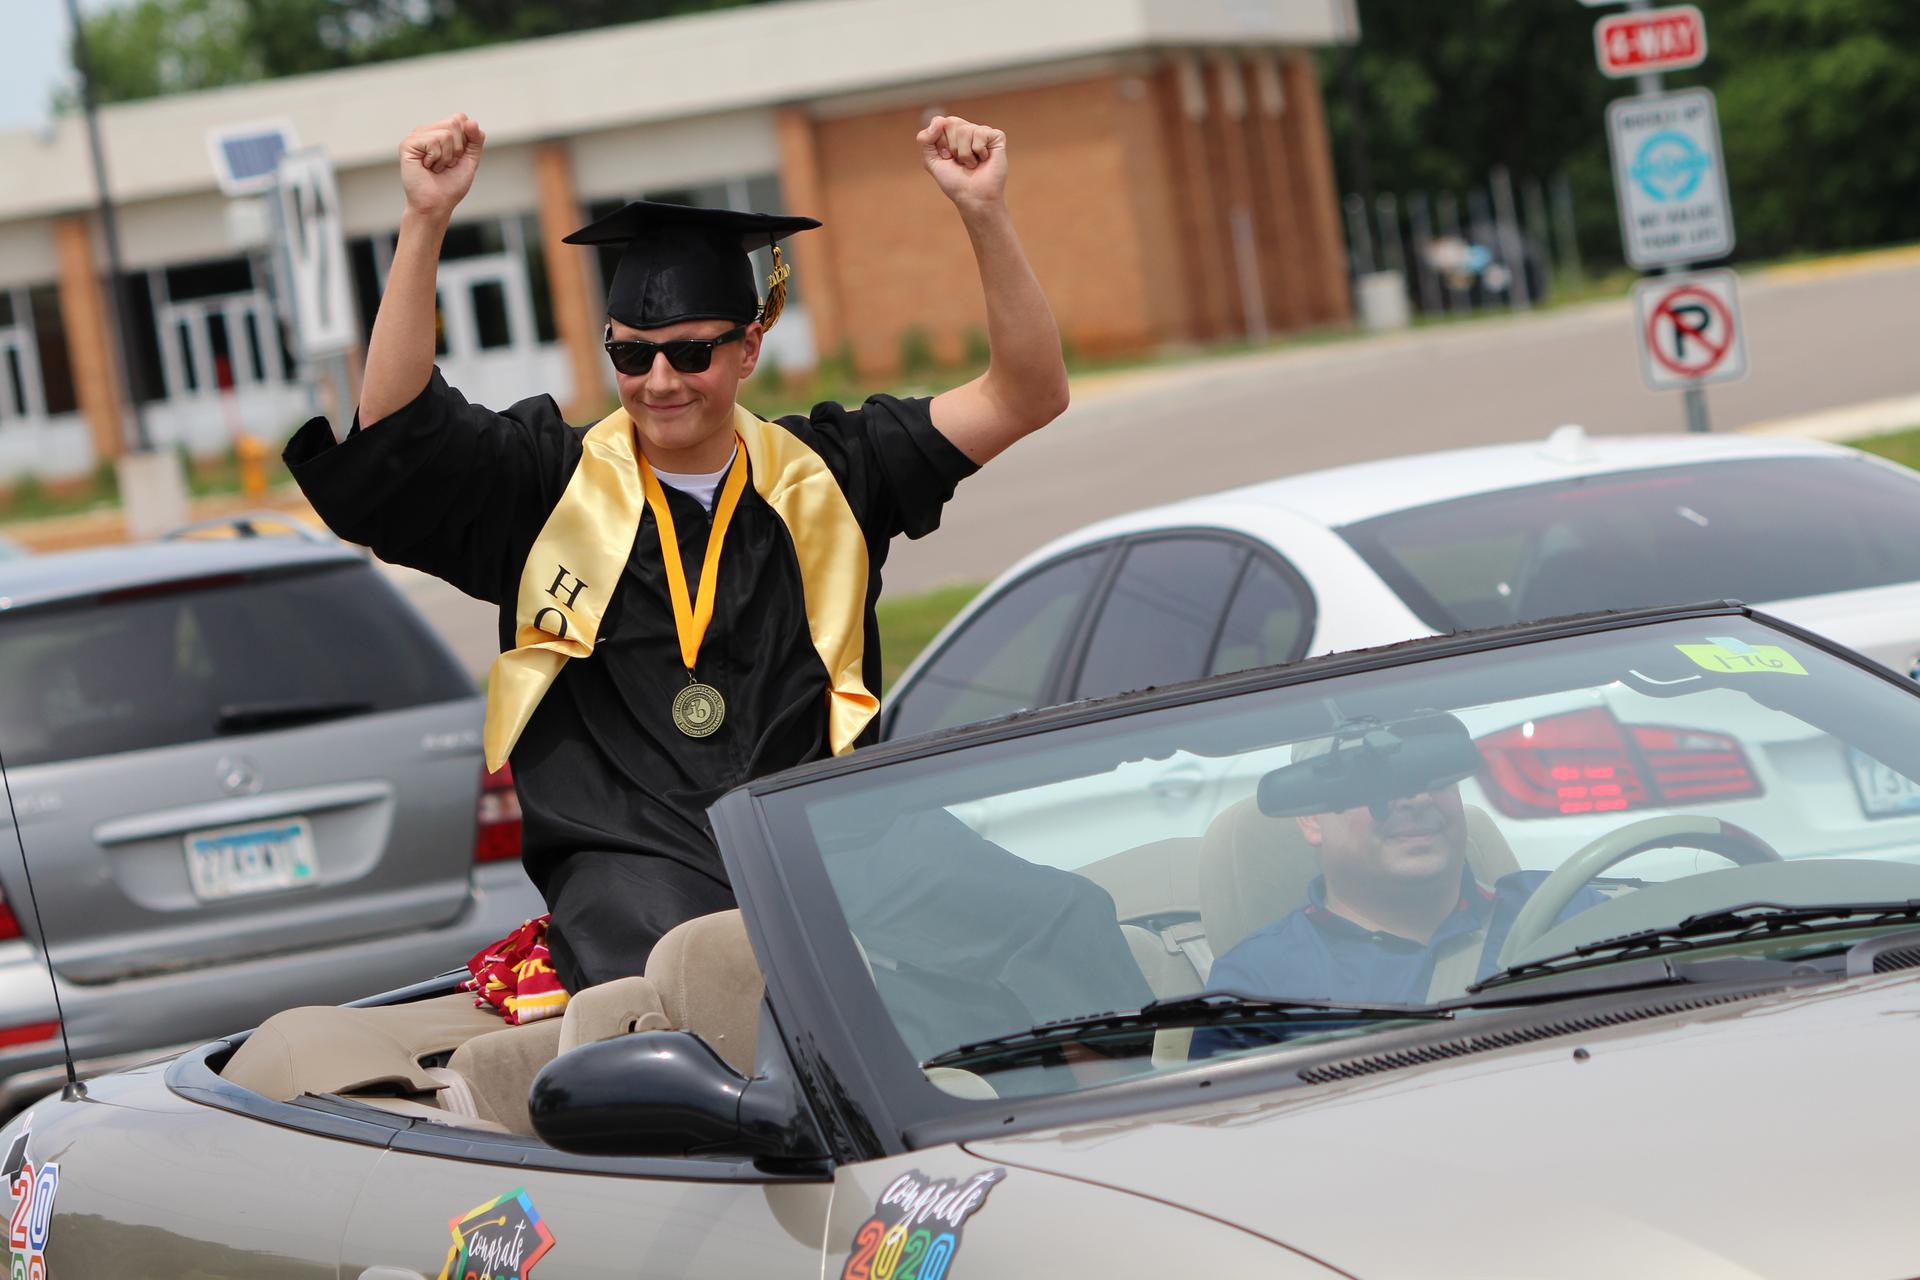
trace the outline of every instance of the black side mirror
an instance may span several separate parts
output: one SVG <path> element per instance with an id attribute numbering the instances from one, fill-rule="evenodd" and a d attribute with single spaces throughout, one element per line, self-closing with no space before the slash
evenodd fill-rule
<path id="1" fill-rule="evenodd" d="M 555 1059 L 539 1072 L 529 1094 L 529 1111 L 536 1134 L 559 1150 L 585 1155 L 677 1157 L 708 1155 L 742 1157 L 768 1163 L 811 1163 L 824 1158 L 824 1151 L 792 1081 L 779 1077 L 747 1077 L 734 1070 L 698 1035 L 683 1031 L 644 1031 L 580 1047 Z"/>

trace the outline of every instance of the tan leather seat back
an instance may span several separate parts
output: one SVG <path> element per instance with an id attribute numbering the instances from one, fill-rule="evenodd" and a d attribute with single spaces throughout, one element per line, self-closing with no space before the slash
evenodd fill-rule
<path id="1" fill-rule="evenodd" d="M 463 1081 L 473 1104 L 473 1114 L 483 1121 L 493 1122 L 509 1132 L 529 1136 L 534 1134 L 526 1103 L 533 1079 L 559 1052 L 564 1028 L 559 1018 L 549 1018 L 522 1025 L 506 1025 L 468 1040 L 453 1052 L 446 1070 Z M 455 1109 L 445 1089 L 437 1100 L 446 1111 Z M 443 1123 L 462 1123 L 442 1115 Z"/>
<path id="2" fill-rule="evenodd" d="M 669 1023 L 675 1028 L 700 1034 L 728 1064 L 745 1075 L 753 1071 L 757 1025 L 765 983 L 737 908 L 693 919 L 674 927 L 656 945 L 648 960 L 645 976 L 657 992 Z"/>
<path id="3" fill-rule="evenodd" d="M 1204 838 L 1198 868 L 1202 920 L 1211 952 L 1218 959 L 1254 931 L 1307 904 L 1309 887 L 1319 872 L 1317 851 L 1305 840 L 1294 817 L 1272 818 L 1261 813 L 1252 797 L 1223 810 L 1210 825 Z M 1486 813 L 1474 805 L 1464 805 L 1468 862 L 1479 882 L 1489 885 L 1520 868 L 1510 846 Z"/>
<path id="4" fill-rule="evenodd" d="M 630 976 L 595 985 L 572 994 L 561 1020 L 558 1053 L 564 1053 L 581 1046 L 639 1031 L 668 1029 L 673 1025 L 665 1014 L 664 1003 L 654 985 L 645 978 Z"/>

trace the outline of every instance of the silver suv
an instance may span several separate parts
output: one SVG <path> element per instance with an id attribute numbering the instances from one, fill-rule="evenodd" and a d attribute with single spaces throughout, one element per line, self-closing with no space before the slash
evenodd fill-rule
<path id="1" fill-rule="evenodd" d="M 216 540 L 185 539 L 0 563 L 0 764 L 10 793 L 0 823 L 0 1110 L 10 1110 L 61 1080 L 59 1026 L 21 858 L 28 859 L 72 1049 L 89 1072 L 247 1027 L 285 1006 L 338 1003 L 454 966 L 544 908 L 519 863 L 519 812 L 509 776 L 484 776 L 480 742 L 483 701 L 445 646 L 380 572 L 345 545 L 320 539 L 245 537 Z"/>

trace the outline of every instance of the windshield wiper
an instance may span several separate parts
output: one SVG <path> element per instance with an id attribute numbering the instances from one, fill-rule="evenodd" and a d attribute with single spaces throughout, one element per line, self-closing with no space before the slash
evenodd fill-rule
<path id="1" fill-rule="evenodd" d="M 1804 905 L 1754 902 L 1689 916 L 1674 924 L 1649 928 L 1580 945 L 1562 952 L 1509 967 L 1466 989 L 1471 995 L 1545 973 L 1609 963 L 1628 957 L 1665 954 L 1741 942 L 1749 939 L 1839 931 L 1920 919 L 1920 898 L 1901 901 Z"/>
<path id="2" fill-rule="evenodd" d="M 219 733 L 257 732 L 265 729 L 289 727 L 358 715 L 373 710 L 372 703 L 364 701 L 338 701 L 307 700 L 295 701 L 239 703 L 219 706 L 214 729 Z"/>
<path id="3" fill-rule="evenodd" d="M 1328 1000 L 1254 997 L 1243 993 L 1214 991 L 1187 997 L 1153 1001 L 1137 1010 L 1111 1012 L 1046 1022 L 1021 1031 L 964 1044 L 923 1061 L 922 1068 L 962 1065 L 986 1057 L 1077 1042 L 1091 1033 L 1120 1030 L 1213 1026 L 1232 1024 L 1315 1023 L 1346 1023 L 1403 1020 L 1445 1020 L 1453 1017 L 1452 1011 L 1421 1006 L 1352 1004 Z"/>

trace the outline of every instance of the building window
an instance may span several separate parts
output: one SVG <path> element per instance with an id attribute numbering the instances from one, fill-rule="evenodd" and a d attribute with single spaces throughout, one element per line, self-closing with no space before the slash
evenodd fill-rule
<path id="1" fill-rule="evenodd" d="M 372 237 L 360 237 L 350 241 L 347 246 L 352 284 L 361 324 L 363 341 L 370 341 L 373 326 L 380 298 L 380 272 L 376 262 L 374 243 Z"/>
<path id="2" fill-rule="evenodd" d="M 126 322 L 128 326 L 133 366 L 128 372 L 129 393 L 142 404 L 166 399 L 166 388 L 151 277 L 147 272 L 125 275 Z M 185 279 L 189 288 L 201 277 L 189 274 Z"/>
<path id="3" fill-rule="evenodd" d="M 233 258 L 164 268 L 165 292 L 169 301 L 180 302 L 201 298 L 254 292 L 255 285 L 248 261 L 244 258 Z"/>
<path id="4" fill-rule="evenodd" d="M 528 287 L 533 311 L 537 338 L 540 343 L 552 343 L 558 338 L 543 240 L 536 215 L 528 214 L 521 217 L 519 225 L 527 268 Z"/>
<path id="5" fill-rule="evenodd" d="M 489 219 L 482 221 L 451 224 L 447 229 L 440 256 L 443 261 L 500 254 L 506 251 L 504 231 L 500 219 Z"/>
<path id="6" fill-rule="evenodd" d="M 469 300 L 474 319 L 477 342 L 480 350 L 495 350 L 512 345 L 512 327 L 509 318 L 505 284 L 497 279 L 473 282 L 469 287 Z"/>
<path id="7" fill-rule="evenodd" d="M 58 288 L 51 284 L 32 287 L 28 292 L 28 305 L 38 358 L 46 414 L 53 415 L 72 413 L 78 408 L 77 391 L 71 367 L 69 346 L 60 313 Z"/>

